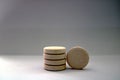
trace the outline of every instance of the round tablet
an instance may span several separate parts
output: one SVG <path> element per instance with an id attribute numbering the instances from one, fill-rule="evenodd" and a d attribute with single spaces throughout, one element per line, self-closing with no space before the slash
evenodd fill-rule
<path id="1" fill-rule="evenodd" d="M 45 64 L 52 65 L 59 65 L 66 64 L 66 60 L 64 59 L 62 60 L 52 60 L 54 61 L 50 60 L 44 60 Z"/>
<path id="2" fill-rule="evenodd" d="M 51 54 L 58 54 L 65 53 L 66 52 L 66 48 L 61 46 L 47 46 L 49 47 L 44 47 L 44 53 Z"/>
<path id="3" fill-rule="evenodd" d="M 89 61 L 89 57 L 87 51 L 84 49 L 78 46 L 76 47 L 74 47 L 68 51 L 67 56 L 67 61 L 69 66 L 75 69 L 82 69 L 87 65 Z"/>
<path id="4" fill-rule="evenodd" d="M 54 59 L 52 60 L 59 59 L 65 59 L 66 58 L 66 54 L 64 53 L 65 54 L 55 55 L 43 54 L 44 58 L 47 59 Z"/>
<path id="5" fill-rule="evenodd" d="M 44 69 L 47 70 L 57 71 L 64 70 L 66 69 L 66 65 L 61 65 L 57 66 L 49 65 L 44 64 Z"/>

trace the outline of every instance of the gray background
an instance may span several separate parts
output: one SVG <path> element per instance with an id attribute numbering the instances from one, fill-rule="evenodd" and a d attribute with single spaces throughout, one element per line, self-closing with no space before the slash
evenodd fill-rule
<path id="1" fill-rule="evenodd" d="M 41 54 L 42 56 L 42 48 L 46 46 L 53 45 L 59 45 L 67 47 L 67 50 L 74 46 L 79 45 L 85 48 L 86 48 L 90 55 L 103 54 L 120 54 L 120 26 L 119 21 L 120 23 L 120 17 L 119 4 L 118 0 L 0 0 L 0 54 L 3 55 L 32 55 L 37 54 L 37 55 Z"/>

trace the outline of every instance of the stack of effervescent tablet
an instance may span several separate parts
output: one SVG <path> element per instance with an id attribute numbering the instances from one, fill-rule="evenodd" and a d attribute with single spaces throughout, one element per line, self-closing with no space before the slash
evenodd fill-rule
<path id="1" fill-rule="evenodd" d="M 48 70 L 52 70 L 57 71 L 66 69 L 66 48 L 61 46 L 47 46 L 49 47 L 45 47 L 44 50 L 44 69 Z"/>
<path id="2" fill-rule="evenodd" d="M 67 53 L 67 55 L 64 53 L 66 53 L 66 49 L 65 47 L 57 46 L 48 46 L 50 47 L 45 47 L 44 50 L 44 69 L 48 70 L 52 70 L 56 71 L 61 70 L 65 70 L 66 68 L 66 60 L 68 64 L 71 68 L 76 69 L 82 69 L 88 64 L 89 60 L 89 56 L 86 50 L 83 48 L 79 46 L 74 47 L 70 49 Z"/>

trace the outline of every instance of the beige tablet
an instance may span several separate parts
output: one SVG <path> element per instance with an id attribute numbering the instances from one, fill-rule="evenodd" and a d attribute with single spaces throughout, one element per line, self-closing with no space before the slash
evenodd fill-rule
<path id="1" fill-rule="evenodd" d="M 84 49 L 78 46 L 76 47 L 74 47 L 68 51 L 67 56 L 66 58 L 69 65 L 71 67 L 75 69 L 82 69 L 87 65 L 89 61 L 89 57 L 87 51 Z"/>
<path id="2" fill-rule="evenodd" d="M 52 54 L 61 54 L 66 52 L 66 48 L 61 46 L 47 46 L 49 47 L 44 47 L 43 51 L 45 52 L 43 53 Z"/>
<path id="3" fill-rule="evenodd" d="M 56 61 L 48 60 L 44 60 L 44 63 L 50 65 L 61 65 L 66 64 L 66 60 L 64 59 L 62 60 L 54 60 Z"/>
<path id="4" fill-rule="evenodd" d="M 43 54 L 44 58 L 47 59 L 65 59 L 66 58 L 66 54 L 64 52 L 63 54 L 55 55 Z"/>
<path id="5" fill-rule="evenodd" d="M 56 66 L 48 65 L 44 64 L 44 69 L 49 70 L 57 71 L 61 70 L 65 70 L 66 69 L 66 65 L 62 65 Z"/>

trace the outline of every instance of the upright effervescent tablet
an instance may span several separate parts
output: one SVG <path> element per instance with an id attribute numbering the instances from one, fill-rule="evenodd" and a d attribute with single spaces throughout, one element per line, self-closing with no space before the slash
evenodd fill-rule
<path id="1" fill-rule="evenodd" d="M 88 64 L 89 60 L 89 56 L 86 50 L 78 46 L 74 47 L 68 51 L 67 56 L 67 61 L 70 67 L 74 68 L 75 69 L 82 69 Z"/>

